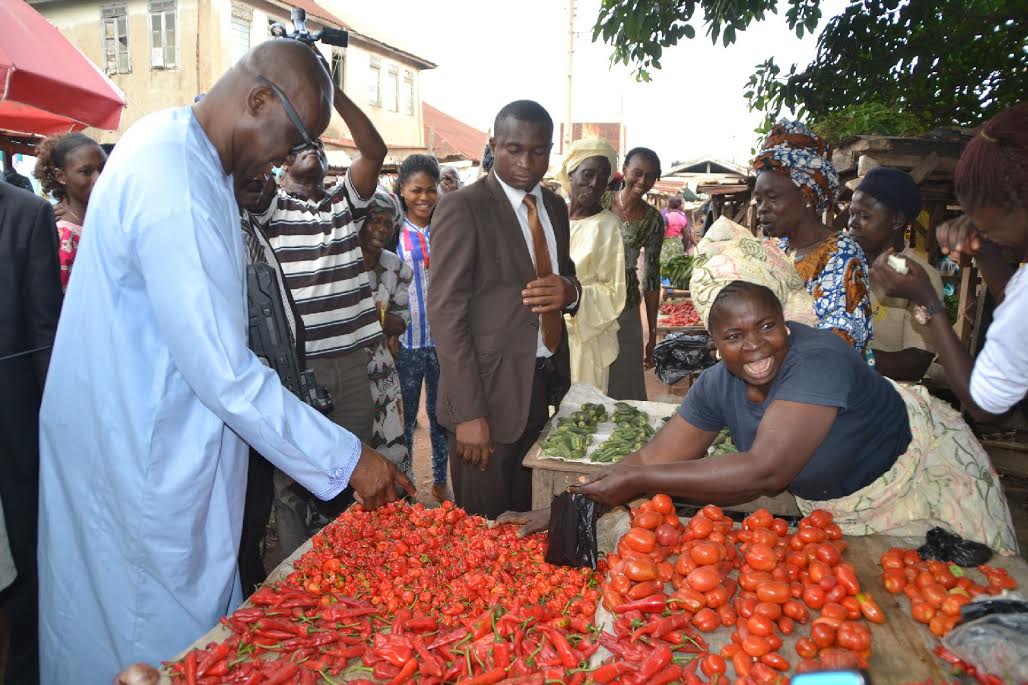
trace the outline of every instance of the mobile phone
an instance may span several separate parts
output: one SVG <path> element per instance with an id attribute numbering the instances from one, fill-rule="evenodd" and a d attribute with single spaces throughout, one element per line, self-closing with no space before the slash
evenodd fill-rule
<path id="1" fill-rule="evenodd" d="M 791 679 L 792 685 L 870 685 L 870 679 L 864 672 L 853 670 L 833 671 L 811 672 L 794 675 Z"/>

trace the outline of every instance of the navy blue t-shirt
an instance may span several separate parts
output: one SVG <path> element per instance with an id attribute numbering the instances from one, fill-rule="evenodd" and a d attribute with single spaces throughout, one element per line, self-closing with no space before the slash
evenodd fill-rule
<path id="1" fill-rule="evenodd" d="M 867 365 L 863 358 L 835 334 L 790 321 L 790 348 L 763 404 L 746 399 L 746 384 L 720 363 L 704 371 L 687 394 L 679 410 L 679 415 L 697 428 L 713 432 L 727 426 L 738 449 L 745 452 L 751 448 L 764 413 L 774 400 L 838 407 L 837 417 L 827 436 L 787 489 L 800 498 L 816 501 L 834 499 L 854 493 L 883 475 L 907 449 L 912 438 L 905 404 L 890 382 Z"/>

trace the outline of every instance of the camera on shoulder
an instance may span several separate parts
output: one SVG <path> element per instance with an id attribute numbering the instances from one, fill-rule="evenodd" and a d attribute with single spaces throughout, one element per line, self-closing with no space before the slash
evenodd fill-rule
<path id="1" fill-rule="evenodd" d="M 319 41 L 333 46 L 348 47 L 348 32 L 344 30 L 325 27 L 318 31 L 312 32 L 308 30 L 306 22 L 306 11 L 298 8 L 292 8 L 291 13 L 292 30 L 277 22 L 271 25 L 270 32 L 272 36 L 280 38 L 289 38 L 300 41 L 312 46 Z"/>

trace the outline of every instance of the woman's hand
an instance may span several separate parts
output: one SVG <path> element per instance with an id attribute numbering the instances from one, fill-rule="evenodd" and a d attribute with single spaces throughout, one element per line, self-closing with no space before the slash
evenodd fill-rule
<path id="1" fill-rule="evenodd" d="M 640 467 L 623 464 L 618 464 L 605 471 L 592 480 L 582 485 L 573 485 L 569 488 L 572 492 L 584 494 L 594 500 L 612 507 L 618 506 L 634 498 L 640 494 L 637 477 Z"/>
<path id="2" fill-rule="evenodd" d="M 937 229 L 937 239 L 942 253 L 953 256 L 954 261 L 959 261 L 961 255 L 973 256 L 981 249 L 984 239 L 967 215 L 963 215 L 955 219 L 940 225 Z"/>
<path id="3" fill-rule="evenodd" d="M 892 248 L 888 248 L 876 259 L 871 270 L 871 277 L 872 283 L 878 286 L 887 296 L 908 299 L 922 306 L 927 306 L 933 303 L 938 297 L 924 268 L 914 260 L 905 259 L 909 271 L 905 274 L 901 274 L 889 265 L 888 259 L 896 251 Z"/>

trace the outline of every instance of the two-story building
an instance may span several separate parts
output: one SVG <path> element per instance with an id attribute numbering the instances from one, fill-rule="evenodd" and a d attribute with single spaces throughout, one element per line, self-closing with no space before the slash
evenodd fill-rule
<path id="1" fill-rule="evenodd" d="M 386 39 L 354 31 L 343 20 L 313 0 L 280 1 L 276 0 L 29 0 L 30 4 L 53 24 L 124 91 L 128 104 L 118 132 L 86 131 L 102 142 L 115 142 L 132 123 L 154 110 L 190 104 L 198 94 L 204 93 L 249 48 L 271 37 L 270 28 L 275 22 L 290 26 L 290 9 L 296 7 L 307 11 L 309 29 L 316 30 L 326 26 L 349 31 L 349 46 L 344 48 L 317 44 L 332 67 L 332 75 L 351 99 L 369 115 L 390 148 L 388 163 L 396 164 L 409 153 L 426 151 L 420 87 L 420 71 L 435 68 L 436 64 L 390 44 Z M 348 155 L 357 151 L 342 120 L 335 114 L 324 136 L 332 167 L 344 166 Z"/>

